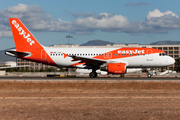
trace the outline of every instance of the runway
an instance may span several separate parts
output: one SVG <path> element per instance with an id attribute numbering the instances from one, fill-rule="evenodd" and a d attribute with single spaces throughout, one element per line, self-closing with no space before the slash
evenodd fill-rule
<path id="1" fill-rule="evenodd" d="M 145 77 L 99 77 L 95 78 L 83 77 L 49 77 L 33 76 L 1 76 L 0 78 L 1 82 L 3 80 L 13 81 L 16 80 L 20 80 L 35 81 L 39 80 L 48 81 L 180 81 L 180 78 L 176 77 L 153 77 L 149 78 Z"/>
<path id="2" fill-rule="evenodd" d="M 144 77 L 126 77 L 122 78 L 118 77 L 99 77 L 95 78 L 83 77 L 70 78 L 66 77 L 55 77 L 19 76 L 0 76 L 0 115 L 2 119 L 28 119 L 36 119 L 40 118 L 45 119 L 75 119 L 73 118 L 82 119 L 86 119 L 88 118 L 93 119 L 97 118 L 98 115 L 100 119 L 162 119 L 166 118 L 171 119 L 176 119 L 180 117 L 180 82 L 179 78 L 171 77 L 154 77 L 150 78 Z"/>

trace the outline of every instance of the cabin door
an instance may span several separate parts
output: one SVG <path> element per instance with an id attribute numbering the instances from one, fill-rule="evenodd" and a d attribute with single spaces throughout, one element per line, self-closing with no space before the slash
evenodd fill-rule
<path id="1" fill-rule="evenodd" d="M 153 57 L 152 50 L 147 50 L 147 61 L 153 61 Z"/>
<path id="2" fill-rule="evenodd" d="M 47 54 L 45 50 L 43 48 L 41 51 L 41 60 L 46 61 L 47 59 Z"/>

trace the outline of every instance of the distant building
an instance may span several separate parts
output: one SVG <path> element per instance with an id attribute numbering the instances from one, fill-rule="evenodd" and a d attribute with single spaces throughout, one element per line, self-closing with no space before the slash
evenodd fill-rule
<path id="1" fill-rule="evenodd" d="M 5 61 L 5 66 L 12 66 L 10 67 L 16 66 L 16 62 L 14 61 L 7 61 L 6 63 Z"/>
<path id="2" fill-rule="evenodd" d="M 56 67 L 48 65 L 47 65 L 40 63 L 33 62 L 26 60 L 22 60 L 24 59 L 17 58 L 17 65 L 30 65 L 23 68 L 28 68 L 28 70 L 33 70 L 31 71 L 40 70 L 44 70 L 50 68 L 56 68 Z"/>

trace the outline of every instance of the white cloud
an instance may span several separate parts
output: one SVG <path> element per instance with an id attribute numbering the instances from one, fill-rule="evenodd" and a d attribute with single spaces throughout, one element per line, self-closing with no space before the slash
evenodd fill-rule
<path id="1" fill-rule="evenodd" d="M 179 29 L 180 27 L 180 18 L 176 14 L 171 11 L 162 12 L 157 9 L 151 11 L 147 14 L 146 19 L 144 22 L 138 21 L 129 21 L 127 17 L 121 15 L 117 15 L 108 13 L 99 13 L 101 14 L 92 13 L 78 14 L 74 13 L 70 14 L 76 17 L 81 17 L 72 22 L 68 21 L 63 21 L 61 18 L 57 19 L 52 19 L 51 15 L 47 14 L 46 13 L 40 6 L 34 5 L 18 4 L 18 5 L 11 7 L 5 9 L 0 11 L 0 37 L 8 37 L 12 36 L 8 18 L 16 17 L 20 18 L 23 22 L 30 30 L 37 31 L 63 32 L 67 32 L 77 34 L 92 34 L 97 30 L 99 30 L 109 32 L 122 32 L 130 34 L 149 33 L 165 33 L 169 31 L 170 30 Z"/>
<path id="2" fill-rule="evenodd" d="M 153 10 L 155 11 L 150 11 L 147 16 L 146 19 L 146 21 L 144 23 L 146 27 L 146 28 L 150 28 L 151 30 L 148 31 L 147 29 L 147 32 L 152 32 L 153 29 L 154 32 L 152 33 L 164 32 L 168 32 L 168 30 L 175 29 L 179 29 L 180 27 L 180 20 L 178 16 L 174 13 L 171 11 L 161 12 L 157 9 Z"/>
<path id="3" fill-rule="evenodd" d="M 122 31 L 127 27 L 129 23 L 127 18 L 123 16 L 119 15 L 114 15 L 106 13 L 101 13 L 100 15 L 83 18 L 80 18 L 75 21 L 74 24 L 80 28 L 87 29 L 95 30 L 99 29 L 103 31 L 109 31 L 109 30 L 111 31 L 115 29 L 118 29 L 118 31 Z"/>
<path id="4" fill-rule="evenodd" d="M 0 36 L 1 38 L 6 37 L 11 37 L 12 36 L 12 32 L 10 31 L 0 31 Z"/>
<path id="5" fill-rule="evenodd" d="M 76 25 L 77 25 L 82 28 L 90 28 L 94 30 L 98 30 L 97 29 L 104 31 L 111 32 L 123 32 L 131 34 L 146 33 L 165 33 L 173 29 L 179 29 L 180 27 L 180 20 L 178 16 L 174 13 L 170 11 L 162 12 L 161 12 L 157 9 L 153 10 L 155 11 L 151 11 L 147 14 L 146 19 L 144 22 L 138 21 L 128 21 L 127 17 L 119 15 L 114 15 L 106 13 L 102 13 L 96 16 L 92 16 L 83 18 L 80 18 L 76 20 Z"/>
<path id="6" fill-rule="evenodd" d="M 162 13 L 162 11 L 161 13 L 158 9 L 154 9 L 156 10 L 150 11 L 149 12 L 146 18 L 147 19 L 151 19 L 153 17 L 157 17 L 155 18 L 160 17 L 162 17 L 166 15 L 170 15 L 170 16 L 178 18 L 178 16 L 174 13 L 173 12 L 168 10 L 168 11 Z"/>

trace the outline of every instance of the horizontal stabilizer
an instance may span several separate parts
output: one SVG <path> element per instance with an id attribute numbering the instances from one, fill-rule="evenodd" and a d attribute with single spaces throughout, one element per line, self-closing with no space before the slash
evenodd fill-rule
<path id="1" fill-rule="evenodd" d="M 5 54 L 11 56 L 16 57 L 21 56 L 26 57 L 31 56 L 31 53 L 29 52 L 20 52 L 15 50 L 17 49 L 13 49 L 5 51 Z"/>

